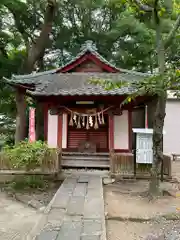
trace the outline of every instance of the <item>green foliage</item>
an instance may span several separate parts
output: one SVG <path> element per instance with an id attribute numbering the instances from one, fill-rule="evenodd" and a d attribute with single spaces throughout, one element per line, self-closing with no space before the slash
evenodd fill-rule
<path id="1" fill-rule="evenodd" d="M 169 90 L 175 90 L 174 94 L 178 97 L 180 96 L 180 70 L 172 69 L 168 69 L 163 75 L 159 74 L 153 75 L 145 78 L 141 80 L 129 82 L 121 80 L 114 82 L 110 80 L 98 79 L 91 79 L 90 82 L 91 83 L 95 85 L 99 85 L 103 87 L 107 90 L 117 89 L 119 88 L 126 87 L 130 87 L 135 90 L 130 94 L 127 97 L 121 104 L 126 104 L 134 100 L 136 97 L 141 96 L 147 95 L 152 96 L 162 96 L 163 93 Z"/>
<path id="2" fill-rule="evenodd" d="M 93 40 L 96 44 L 101 54 L 110 61 L 120 67 L 124 68 L 153 73 L 158 65 L 156 57 L 155 42 L 155 29 L 152 20 L 152 13 L 146 12 L 141 9 L 131 1 L 123 0 L 99 0 L 95 1 L 69 0 L 58 1 L 57 10 L 53 26 L 51 38 L 48 43 L 46 51 L 46 55 L 41 66 L 37 61 L 37 67 L 42 70 L 53 68 L 64 64 L 73 58 L 79 51 L 80 46 L 87 40 Z M 47 2 L 30 0 L 25 1 L 17 0 L 2 0 L 0 3 L 0 95 L 0 113 L 14 120 L 16 116 L 15 98 L 13 89 L 2 82 L 2 76 L 10 77 L 14 74 L 18 74 L 23 73 L 24 62 L 29 48 L 37 38 L 44 22 L 44 12 Z M 179 13 L 180 0 L 160 0 L 159 14 L 161 14 L 163 38 L 169 33 Z M 179 38 L 175 38 L 168 50 L 166 56 L 166 64 L 172 63 L 178 67 L 179 63 L 180 47 Z M 142 3 L 152 7 L 154 1 L 150 0 L 141 0 Z M 179 29 L 175 35 L 180 35 Z M 53 51 L 54 57 L 51 56 Z"/>
<path id="3" fill-rule="evenodd" d="M 49 185 L 47 180 L 45 180 L 43 176 L 33 175 L 28 175 L 30 176 L 26 176 L 16 177 L 13 182 L 8 183 L 8 189 L 14 190 L 16 191 L 21 190 L 38 189 L 42 190 L 48 187 L 48 185 Z"/>
<path id="4" fill-rule="evenodd" d="M 5 146 L 2 151 L 3 151 L 3 155 L 7 157 L 12 165 L 14 169 L 34 170 L 35 169 L 42 168 L 43 165 L 48 162 L 52 163 L 52 150 L 48 148 L 47 144 L 43 142 L 39 141 L 37 141 L 33 143 L 31 143 L 24 141 L 12 147 L 8 146 Z"/>

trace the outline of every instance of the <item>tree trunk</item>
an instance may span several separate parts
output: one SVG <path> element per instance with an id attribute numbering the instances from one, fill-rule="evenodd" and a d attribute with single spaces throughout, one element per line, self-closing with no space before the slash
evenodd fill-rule
<path id="1" fill-rule="evenodd" d="M 151 180 L 149 186 L 149 193 L 152 197 L 160 195 L 159 181 L 160 165 L 161 163 L 162 165 L 163 157 L 163 134 L 164 120 L 166 113 L 166 105 L 167 93 L 164 87 L 163 74 L 164 76 L 165 68 L 165 52 L 164 45 L 162 37 L 162 33 L 161 24 L 158 13 L 158 0 L 155 1 L 154 10 L 154 18 L 156 29 L 157 54 L 159 71 L 159 87 L 160 85 L 162 90 L 161 95 L 157 96 L 155 107 L 155 111 L 153 125 L 153 162 L 151 172 Z"/>
<path id="2" fill-rule="evenodd" d="M 160 171 L 160 167 L 163 160 L 163 132 L 164 120 L 166 113 L 166 101 L 167 95 L 165 92 L 162 96 L 158 97 L 157 96 L 155 115 L 154 114 L 153 129 L 153 162 L 151 172 L 151 179 L 149 187 L 149 191 L 151 197 L 160 195 L 159 181 Z"/>
<path id="3" fill-rule="evenodd" d="M 164 120 L 165 116 L 167 95 L 166 88 L 164 85 L 164 81 L 163 76 L 165 72 L 165 52 L 171 43 L 174 38 L 175 34 L 180 26 L 180 16 L 179 14 L 174 26 L 167 37 L 165 43 L 162 37 L 161 20 L 159 14 L 159 8 L 161 8 L 159 0 L 153 0 L 153 7 L 149 6 L 145 4 L 140 0 L 134 0 L 137 5 L 142 10 L 146 12 L 150 12 L 152 13 L 156 31 L 157 50 L 157 54 L 159 71 L 159 82 L 158 87 L 163 91 L 159 92 L 159 96 L 156 97 L 155 112 L 153 126 L 153 161 L 151 173 L 151 179 L 149 187 L 149 192 L 151 196 L 156 196 L 160 194 L 159 187 L 159 178 L 160 164 L 163 160 L 163 134 Z"/>
<path id="4" fill-rule="evenodd" d="M 52 24 L 54 19 L 56 8 L 56 0 L 47 0 L 47 5 L 46 10 L 44 16 L 44 24 L 43 24 L 41 32 L 38 38 L 32 43 L 31 44 L 33 46 L 27 48 L 27 58 L 25 62 L 23 72 L 26 73 L 31 73 L 34 69 L 35 65 L 37 61 L 43 58 L 47 44 L 49 39 L 49 35 L 51 32 L 52 28 Z M 26 134 L 26 119 L 25 119 L 23 114 L 25 114 L 26 109 L 24 108 L 25 104 L 21 102 L 26 100 L 23 97 L 23 101 L 21 98 L 21 101 L 17 100 L 16 99 L 17 113 L 17 120 L 15 142 L 17 143 L 22 140 L 26 137 L 25 132 Z M 8 8 L 12 13 L 15 19 L 15 22 L 17 22 L 19 16 L 14 8 L 13 9 L 11 5 L 7 5 Z M 21 32 L 21 28 L 17 27 L 22 34 L 22 36 L 24 32 L 24 28 L 22 26 L 23 32 Z M 29 43 L 28 42 L 27 46 L 31 45 Z M 22 111 L 20 110 L 23 109 Z M 39 130 L 39 125 L 38 128 Z"/>
<path id="5" fill-rule="evenodd" d="M 16 104 L 17 108 L 16 119 L 16 127 L 15 140 L 15 144 L 16 144 L 21 141 L 25 139 L 26 137 L 26 109 L 25 96 L 25 92 L 23 92 L 18 89 L 16 91 Z"/>

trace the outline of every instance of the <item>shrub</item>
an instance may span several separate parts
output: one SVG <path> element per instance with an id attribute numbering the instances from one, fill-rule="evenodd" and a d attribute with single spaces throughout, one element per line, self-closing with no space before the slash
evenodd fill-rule
<path id="1" fill-rule="evenodd" d="M 44 179 L 44 177 L 43 176 L 31 175 L 29 176 L 25 176 L 17 178 L 13 181 L 8 184 L 8 189 L 16 190 L 20 190 L 37 189 L 42 190 L 47 188 L 48 186 L 48 181 Z"/>
<path id="2" fill-rule="evenodd" d="M 53 165 L 53 150 L 49 148 L 47 144 L 43 142 L 39 141 L 33 142 L 35 143 L 30 143 L 27 141 L 23 141 L 12 147 L 10 146 L 5 146 L 2 151 L 4 156 L 8 159 L 14 169 L 31 170 L 33 170 L 39 168 L 43 168 L 44 166 L 49 167 Z"/>

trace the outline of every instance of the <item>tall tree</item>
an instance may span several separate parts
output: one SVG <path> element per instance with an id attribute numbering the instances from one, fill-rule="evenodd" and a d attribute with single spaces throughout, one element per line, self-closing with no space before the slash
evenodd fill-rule
<path id="1" fill-rule="evenodd" d="M 16 74 L 20 74 L 28 73 L 35 69 L 43 70 L 62 65 L 74 57 L 85 40 L 91 39 L 95 42 L 101 54 L 119 67 L 147 72 L 148 71 L 154 72 L 157 67 L 156 51 L 154 51 L 155 35 L 155 28 L 152 22 L 152 12 L 139 11 L 139 7 L 134 10 L 134 1 L 108 0 L 87 1 L 77 0 L 68 0 L 59 1 L 55 8 L 50 8 L 50 5 L 45 5 L 46 1 L 42 1 L 28 0 L 24 1 L 16 0 L 2 0 L 0 3 L 0 64 L 2 64 L 0 75 L 10 77 L 12 73 Z M 8 91 L 1 91 L 4 100 L 0 107 L 0 112 L 5 110 L 10 112 L 14 96 L 10 90 L 3 85 L 1 89 Z M 50 18 L 53 17 L 53 25 L 49 22 L 49 30 L 45 31 L 47 39 L 42 40 L 41 51 L 37 51 L 40 36 L 45 36 L 40 34 L 45 23 L 45 18 L 48 9 L 56 12 L 55 16 L 52 14 Z M 177 57 L 179 49 L 178 40 L 175 39 L 166 52 L 166 63 L 172 63 L 177 64 Z M 173 13 L 171 19 L 166 17 L 166 25 L 163 21 L 163 38 L 165 38 L 177 14 Z M 51 38 L 47 37 L 50 33 Z"/>
<path id="2" fill-rule="evenodd" d="M 132 83 L 137 91 L 131 95 L 133 96 L 128 96 L 124 103 L 129 99 L 133 100 L 135 97 L 144 95 L 146 94 L 154 96 L 154 109 L 155 111 L 153 121 L 153 162 L 151 172 L 151 179 L 149 187 L 149 192 L 151 196 L 155 196 L 159 195 L 160 191 L 159 186 L 159 179 L 160 165 L 163 161 L 163 133 L 164 121 L 166 112 L 167 89 L 174 89 L 179 90 L 180 82 L 180 70 L 170 69 L 169 71 L 170 66 L 167 64 L 166 59 L 170 46 L 173 42 L 180 26 L 180 13 L 178 9 L 176 4 L 180 0 L 176 1 L 164 0 L 165 1 L 157 0 L 148 0 L 146 1 L 140 0 L 129 1 L 129 3 L 132 8 L 132 2 L 135 4 L 136 10 L 140 11 L 141 14 L 146 15 L 145 20 L 148 19 L 147 26 L 155 29 L 156 43 L 154 54 L 155 59 L 154 60 L 157 64 L 158 69 L 155 75 L 153 75 L 149 78 L 142 81 Z M 176 15 L 176 20 L 170 31 L 165 35 L 167 35 L 164 39 L 163 30 L 163 26 L 165 18 L 171 19 L 172 15 Z M 107 82 L 101 81 L 103 80 L 97 81 L 95 79 L 94 83 L 108 86 L 108 88 L 120 87 L 127 84 L 122 82 L 118 83 Z M 140 16 L 143 18 L 145 16 Z"/>
<path id="3" fill-rule="evenodd" d="M 160 167 L 159 166 L 163 161 L 163 133 L 164 121 L 166 113 L 166 108 L 167 92 L 165 86 L 165 81 L 164 77 L 166 69 L 166 54 L 167 50 L 173 41 L 175 37 L 177 31 L 180 25 L 180 13 L 178 13 L 177 19 L 174 25 L 165 40 L 163 39 L 162 28 L 162 20 L 161 16 L 165 13 L 169 16 L 173 10 L 173 2 L 169 0 L 167 1 L 154 0 L 152 4 L 144 4 L 143 1 L 135 0 L 138 7 L 143 11 L 151 13 L 154 25 L 156 32 L 156 48 L 158 65 L 159 85 L 162 89 L 161 93 L 156 97 L 155 110 L 153 126 L 153 153 L 154 159 L 153 157 L 152 172 L 152 178 L 150 184 L 150 193 L 153 195 L 159 195 L 159 171 Z"/>
<path id="4" fill-rule="evenodd" d="M 27 22 L 35 16 L 31 13 L 31 9 L 27 8 L 27 3 L 16 0 L 12 3 L 12 1 L 7 0 L 3 0 L 2 4 L 10 11 L 12 15 L 15 22 L 15 25 L 19 32 L 22 36 L 24 43 L 26 47 L 26 56 L 23 67 L 23 73 L 30 73 L 34 70 L 36 62 L 43 58 L 47 44 L 49 41 L 49 36 L 51 32 L 56 10 L 56 0 L 47 0 L 47 5 L 45 9 L 44 15 L 43 17 L 44 21 L 42 25 L 40 33 L 36 38 L 32 38 L 32 37 L 25 27 Z M 17 110 L 16 123 L 16 127 L 15 142 L 17 143 L 22 140 L 26 137 L 26 111 L 25 96 L 25 92 L 20 89 L 17 89 L 16 94 L 16 104 Z M 36 25 L 33 29 L 36 30 Z"/>

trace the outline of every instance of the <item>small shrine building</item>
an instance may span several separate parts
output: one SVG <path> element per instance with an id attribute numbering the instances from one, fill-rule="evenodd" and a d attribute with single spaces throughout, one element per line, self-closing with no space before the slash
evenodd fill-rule
<path id="1" fill-rule="evenodd" d="M 97 153 L 108 154 L 112 149 L 116 152 L 128 153 L 132 152 L 132 111 L 139 106 L 150 100 L 148 96 L 143 96 L 139 97 L 134 101 L 124 105 L 120 105 L 134 89 L 130 86 L 126 86 L 117 89 L 107 90 L 100 86 L 94 85 L 90 83 L 90 79 L 97 79 L 117 81 L 121 80 L 130 82 L 135 80 L 137 81 L 146 77 L 147 74 L 137 72 L 119 68 L 116 67 L 99 54 L 95 46 L 91 41 L 87 41 L 82 47 L 80 53 L 71 61 L 65 65 L 57 69 L 25 75 L 14 75 L 8 82 L 15 88 L 21 89 L 35 100 L 40 103 L 43 108 L 44 114 L 44 140 L 48 143 L 49 147 L 62 149 L 63 152 L 80 153 Z M 84 166 L 83 160 L 81 165 Z"/>

